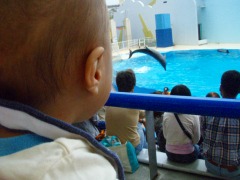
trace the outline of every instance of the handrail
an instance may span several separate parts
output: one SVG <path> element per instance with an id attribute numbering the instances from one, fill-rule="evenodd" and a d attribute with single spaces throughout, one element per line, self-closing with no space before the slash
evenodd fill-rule
<path id="1" fill-rule="evenodd" d="M 203 98 L 191 97 L 183 96 L 174 96 L 149 94 L 127 93 L 115 92 L 111 92 L 108 100 L 105 106 L 111 106 L 127 108 L 139 109 L 146 110 L 146 128 L 148 143 L 149 168 L 150 170 L 150 180 L 155 179 L 158 174 L 157 170 L 156 149 L 154 137 L 154 123 L 152 110 L 153 111 L 171 112 L 201 115 L 217 116 L 235 118 L 240 118 L 240 100 L 233 99 Z"/>
<path id="2" fill-rule="evenodd" d="M 115 92 L 111 92 L 110 96 L 106 104 L 106 106 L 124 107 L 127 108 L 140 109 L 154 111 L 170 112 L 190 114 L 203 115 L 236 118 L 240 118 L 240 100 L 236 99 L 231 99 L 209 98 L 188 97 L 186 96 L 177 96 L 159 95 L 151 94 L 129 93 Z"/>
<path id="3" fill-rule="evenodd" d="M 143 47 L 147 46 L 151 47 L 154 46 L 155 48 L 156 44 L 156 40 L 151 38 L 142 38 L 138 39 L 134 39 L 125 41 L 117 42 L 112 43 L 112 50 L 113 52 L 117 52 L 121 50 L 128 49 Z"/>

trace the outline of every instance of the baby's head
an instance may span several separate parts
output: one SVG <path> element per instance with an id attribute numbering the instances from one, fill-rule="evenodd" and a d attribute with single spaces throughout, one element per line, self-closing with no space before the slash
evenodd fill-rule
<path id="1" fill-rule="evenodd" d="M 0 40 L 0 98 L 22 102 L 40 109 L 47 104 L 53 104 L 61 97 L 65 96 L 70 101 L 83 101 L 89 101 L 85 103 L 94 103 L 94 108 L 85 108 L 92 114 L 105 103 L 109 95 L 111 84 L 111 50 L 110 46 L 107 10 L 104 0 L 45 0 L 41 1 L 31 0 L 24 0 L 20 1 L 16 0 L 2 0 L 0 3 Z"/>

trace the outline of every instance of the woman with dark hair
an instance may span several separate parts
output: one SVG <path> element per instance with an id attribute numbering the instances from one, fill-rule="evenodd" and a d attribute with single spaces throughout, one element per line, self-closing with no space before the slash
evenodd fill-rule
<path id="1" fill-rule="evenodd" d="M 199 116 L 195 115 L 183 114 L 170 113 L 166 112 L 163 116 L 163 133 L 166 140 L 166 153 L 168 157 L 169 160 L 182 163 L 190 163 L 197 159 L 200 153 L 199 147 L 200 146 L 196 145 L 200 138 L 200 125 Z M 188 87 L 184 85 L 176 85 L 171 91 L 171 95 L 186 96 L 191 96 L 191 93 Z"/>

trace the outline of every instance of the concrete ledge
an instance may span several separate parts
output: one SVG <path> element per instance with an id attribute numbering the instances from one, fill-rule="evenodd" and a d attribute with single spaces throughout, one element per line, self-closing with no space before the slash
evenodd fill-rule
<path id="1" fill-rule="evenodd" d="M 211 174 L 212 173 L 207 172 L 207 169 L 205 165 L 205 160 L 199 159 L 198 159 L 192 163 L 188 164 L 177 163 L 170 161 L 167 159 L 167 155 L 165 153 L 157 151 L 156 153 L 157 159 L 157 163 L 158 167 L 184 172 L 200 175 L 205 176 L 221 179 L 225 179 L 225 178 Z M 142 163 L 149 164 L 148 151 L 147 149 L 143 149 L 139 154 L 137 157 L 139 162 Z"/>

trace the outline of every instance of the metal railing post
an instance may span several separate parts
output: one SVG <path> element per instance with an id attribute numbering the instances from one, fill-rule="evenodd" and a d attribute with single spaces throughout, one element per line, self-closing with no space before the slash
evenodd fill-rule
<path id="1" fill-rule="evenodd" d="M 146 111 L 146 130 L 148 146 L 149 165 L 150 173 L 150 179 L 152 180 L 154 179 L 158 176 L 157 167 L 156 151 L 156 147 L 154 133 L 155 131 L 154 126 L 154 122 L 153 111 Z"/>

